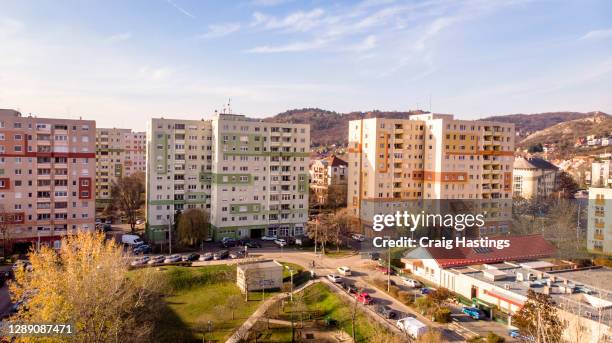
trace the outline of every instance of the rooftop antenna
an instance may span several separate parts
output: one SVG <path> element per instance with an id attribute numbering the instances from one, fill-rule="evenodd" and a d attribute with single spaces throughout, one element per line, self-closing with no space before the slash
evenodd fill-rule
<path id="1" fill-rule="evenodd" d="M 228 109 L 228 114 L 231 114 L 232 113 L 231 108 L 231 98 L 228 98 L 228 105 L 227 103 Z"/>

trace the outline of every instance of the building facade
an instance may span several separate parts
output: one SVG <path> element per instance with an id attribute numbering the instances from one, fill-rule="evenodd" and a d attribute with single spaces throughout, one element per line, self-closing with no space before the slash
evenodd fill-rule
<path id="1" fill-rule="evenodd" d="M 348 163 L 349 167 L 347 205 L 353 216 L 360 219 L 366 231 L 371 221 L 370 205 L 374 204 L 376 209 L 404 201 L 448 199 L 473 200 L 487 212 L 487 225 L 480 230 L 487 234 L 507 231 L 511 212 L 513 151 L 515 134 L 513 124 L 482 121 L 455 120 L 452 115 L 424 114 L 401 119 L 373 118 L 349 121 Z"/>
<path id="2" fill-rule="evenodd" d="M 192 208 L 201 208 L 209 213 L 214 240 L 226 237 L 294 236 L 303 234 L 308 217 L 308 174 L 310 137 L 308 125 L 271 123 L 232 114 L 218 114 L 211 120 L 192 120 L 152 119 L 147 130 L 147 219 L 150 237 L 156 240 L 163 240 L 176 212 Z"/>
<path id="3" fill-rule="evenodd" d="M 134 132 L 129 129 L 105 128 L 98 128 L 96 131 L 96 206 L 101 209 L 111 201 L 111 188 L 112 182 L 119 178 L 131 175 L 138 172 L 145 172 L 146 168 L 146 157 L 145 153 L 146 145 L 146 134 L 143 132 Z"/>
<path id="4" fill-rule="evenodd" d="M 94 192 L 95 170 L 95 121 L 85 120 L 55 119 L 24 116 L 16 110 L 0 110 L 0 225 L 7 225 L 9 235 L 7 247 L 23 251 L 30 245 L 39 242 L 58 247 L 62 236 L 82 230 L 93 230 L 95 218 L 95 196 Z"/>
<path id="5" fill-rule="evenodd" d="M 550 196 L 556 191 L 559 174 L 559 168 L 544 159 L 534 157 L 530 158 L 517 157 L 514 162 L 513 169 L 513 196 L 526 199 L 537 198 L 544 198 Z"/>
<path id="6" fill-rule="evenodd" d="M 591 187 L 607 187 L 612 185 L 612 178 L 610 173 L 612 164 L 612 160 L 605 160 L 601 161 L 594 161 L 591 165 Z"/>
<path id="7" fill-rule="evenodd" d="M 334 155 L 332 155 L 326 158 L 313 161 L 310 166 L 310 186 L 314 199 L 310 199 L 312 203 L 337 207 L 346 205 L 346 198 L 348 182 L 348 163 Z"/>
<path id="8" fill-rule="evenodd" d="M 612 255 L 612 188 L 595 188 L 593 187 L 589 189 L 587 236 L 587 250 L 593 253 Z"/>

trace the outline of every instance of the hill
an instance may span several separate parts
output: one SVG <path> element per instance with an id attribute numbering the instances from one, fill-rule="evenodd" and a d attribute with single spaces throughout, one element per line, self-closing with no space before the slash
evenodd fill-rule
<path id="1" fill-rule="evenodd" d="M 481 119 L 484 120 L 488 120 L 509 123 L 514 123 L 516 131 L 521 138 L 527 137 L 528 135 L 560 123 L 572 120 L 580 119 L 592 116 L 594 112 L 583 113 L 581 112 L 545 112 L 547 113 L 527 114 L 514 114 L 493 116 Z"/>
<path id="2" fill-rule="evenodd" d="M 313 146 L 318 146 L 335 144 L 341 146 L 346 146 L 348 137 L 348 121 L 363 118 L 381 117 L 386 118 L 407 118 L 409 115 L 427 113 L 422 111 L 409 111 L 405 112 L 395 111 L 380 111 L 341 113 L 314 108 L 299 109 L 289 110 L 272 117 L 264 119 L 264 121 L 287 123 L 311 124 L 311 142 Z"/>
<path id="3" fill-rule="evenodd" d="M 537 143 L 546 144 L 556 144 L 562 152 L 571 152 L 576 139 L 590 135 L 594 135 L 599 137 L 606 136 L 606 137 L 612 133 L 612 116 L 602 112 L 591 112 L 588 117 L 562 122 L 534 133 L 528 136 L 518 143 L 516 147 L 526 148 Z"/>

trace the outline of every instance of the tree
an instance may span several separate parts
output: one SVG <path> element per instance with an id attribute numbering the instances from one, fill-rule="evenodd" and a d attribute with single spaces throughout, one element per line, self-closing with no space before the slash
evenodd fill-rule
<path id="1" fill-rule="evenodd" d="M 544 152 L 542 143 L 539 143 L 532 145 L 528 147 L 528 151 L 529 153 Z"/>
<path id="2" fill-rule="evenodd" d="M 241 296 L 237 295 L 233 295 L 228 298 L 227 299 L 225 306 L 231 313 L 232 320 L 236 319 L 235 318 L 235 311 L 241 307 L 242 306 L 244 306 L 244 302 Z"/>
<path id="3" fill-rule="evenodd" d="M 2 237 L 3 243 L 3 253 L 6 258 L 11 237 L 10 231 L 11 215 L 9 212 L 5 211 L 5 206 L 2 204 L 0 204 L 0 233 Z"/>
<path id="4" fill-rule="evenodd" d="M 189 209 L 179 214 L 176 223 L 178 238 L 178 242 L 182 244 L 191 246 L 206 239 L 208 237 L 209 227 L 209 214 L 203 210 L 193 208 L 195 209 Z"/>
<path id="5" fill-rule="evenodd" d="M 330 221 L 332 225 L 331 226 L 333 233 L 333 241 L 336 246 L 338 252 L 339 248 L 342 243 L 342 236 L 349 231 L 350 219 L 350 213 L 348 209 L 344 208 L 335 212 L 331 217 Z"/>
<path id="6" fill-rule="evenodd" d="M 559 193 L 561 197 L 570 199 L 574 198 L 574 194 L 578 191 L 580 187 L 578 184 L 570 174 L 564 171 L 558 175 L 557 189 L 556 189 Z"/>
<path id="7" fill-rule="evenodd" d="M 562 332 L 565 324 L 558 316 L 555 304 L 550 295 L 539 293 L 529 290 L 527 294 L 527 300 L 523 306 L 512 318 L 513 325 L 517 327 L 523 335 L 533 337 L 536 343 L 549 343 L 561 341 Z"/>
<path id="8" fill-rule="evenodd" d="M 153 326 L 163 305 L 161 297 L 163 286 L 153 269 L 147 269 L 128 274 L 129 261 L 124 254 L 123 248 L 113 241 L 107 241 L 102 233 L 79 232 L 78 234 L 63 239 L 59 253 L 45 246 L 28 254 L 33 268 L 29 271 L 22 269 L 16 271 L 16 280 L 9 285 L 13 301 L 23 300 L 24 304 L 15 315 L 14 320 L 27 323 L 73 323 L 75 327 L 74 334 L 69 338 L 69 342 L 113 342 L 119 339 L 131 342 L 152 342 Z M 37 341 L 37 337 L 23 338 L 26 342 Z"/>
<path id="9" fill-rule="evenodd" d="M 428 294 L 428 296 L 432 301 L 435 305 L 439 307 L 443 305 L 447 300 L 451 298 L 451 294 L 449 290 L 446 288 L 442 287 Z"/>
<path id="10" fill-rule="evenodd" d="M 113 202 L 126 216 L 132 232 L 135 230 L 137 212 L 140 208 L 143 202 L 143 195 L 145 191 L 144 182 L 141 173 L 137 173 L 130 176 L 119 178 L 117 180 L 113 180 L 111 184 L 111 197 Z"/>

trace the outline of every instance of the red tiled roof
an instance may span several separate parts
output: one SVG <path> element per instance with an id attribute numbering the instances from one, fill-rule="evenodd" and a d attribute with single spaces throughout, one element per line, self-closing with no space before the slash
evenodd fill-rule
<path id="1" fill-rule="evenodd" d="M 348 166 L 348 163 L 345 161 L 339 158 L 334 155 L 330 155 L 327 159 L 330 167 Z"/>
<path id="2" fill-rule="evenodd" d="M 492 248 L 488 249 L 477 249 L 481 252 L 477 252 L 474 248 L 460 247 L 455 247 L 452 249 L 439 248 L 435 247 L 425 248 L 436 262 L 443 268 L 464 266 L 468 265 L 488 263 L 499 263 L 505 261 L 516 261 L 537 259 L 551 256 L 556 252 L 556 248 L 552 244 L 545 240 L 541 234 L 533 234 L 535 235 L 489 237 L 490 240 L 507 239 L 511 243 L 508 247 L 501 249 Z"/>

